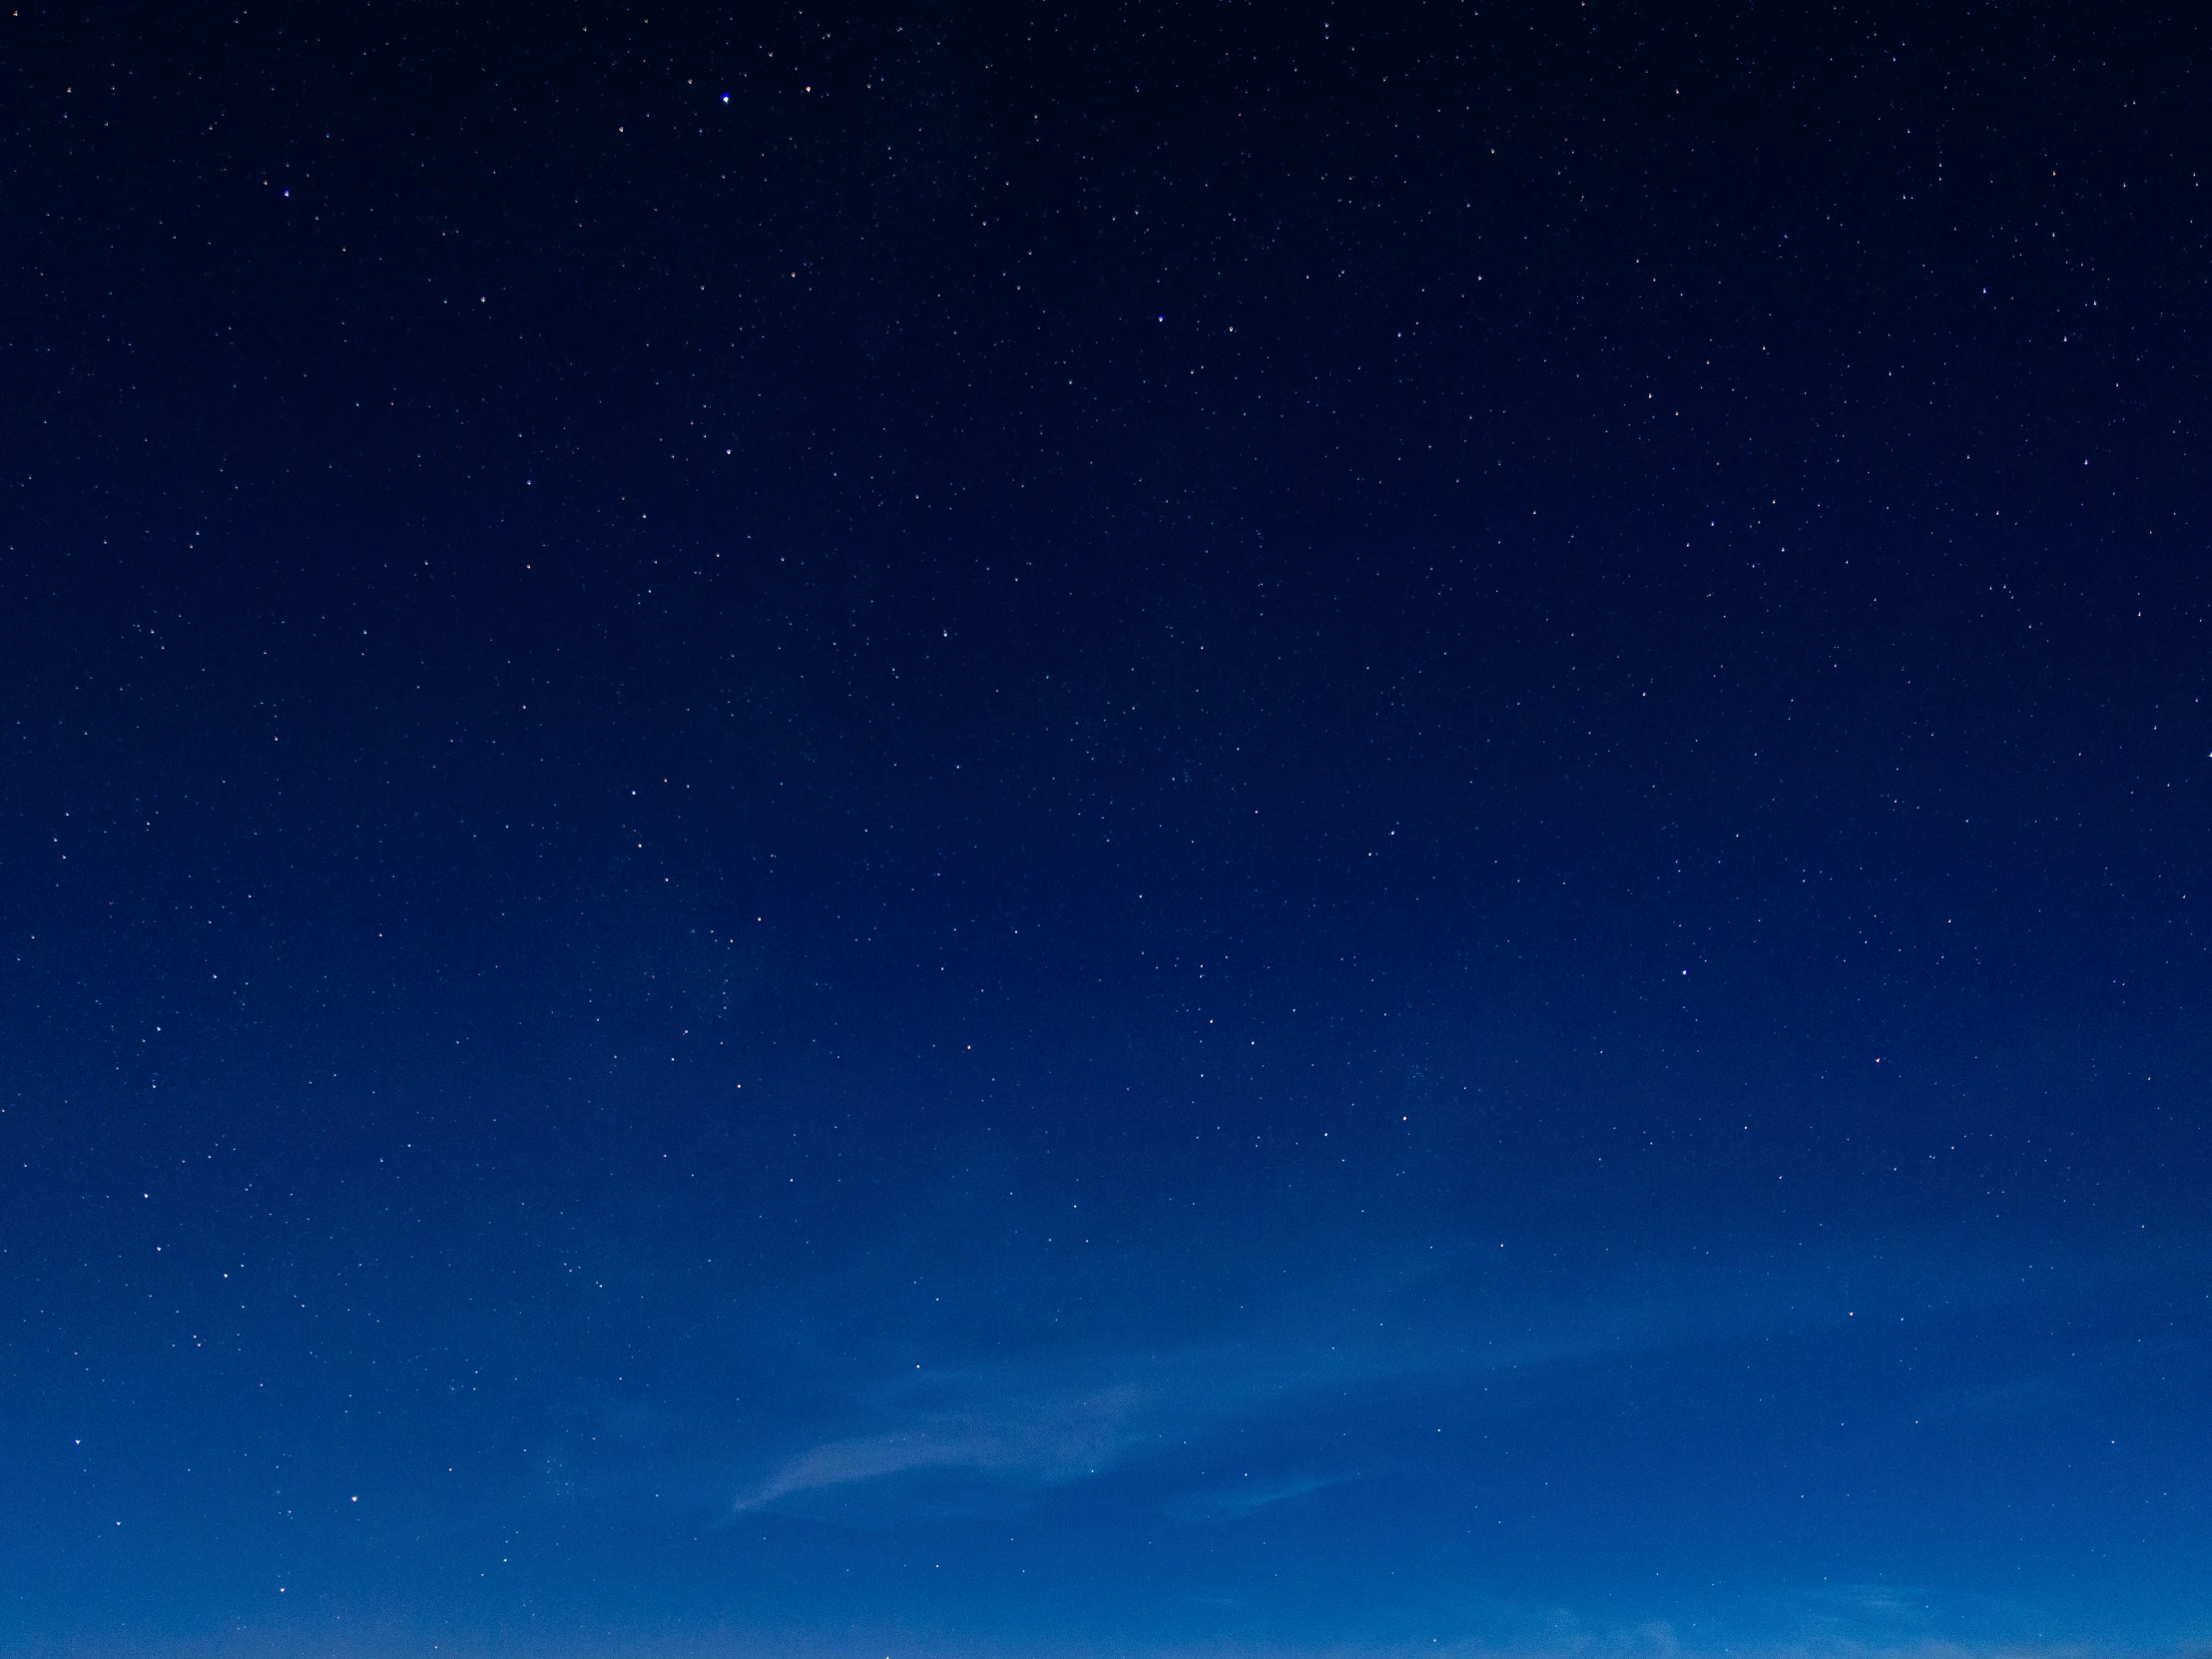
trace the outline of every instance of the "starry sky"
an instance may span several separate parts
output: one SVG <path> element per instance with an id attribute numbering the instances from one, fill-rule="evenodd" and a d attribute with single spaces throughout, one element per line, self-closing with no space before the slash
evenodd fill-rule
<path id="1" fill-rule="evenodd" d="M 0 1651 L 52 1655 L 745 1659 L 2187 1654 L 2212 1638 L 2212 1010 L 2207 394 L 2212 315 L 2203 19 L 2189 7 L 1504 3 L 623 6 L 40 4 L 0 30 Z"/>

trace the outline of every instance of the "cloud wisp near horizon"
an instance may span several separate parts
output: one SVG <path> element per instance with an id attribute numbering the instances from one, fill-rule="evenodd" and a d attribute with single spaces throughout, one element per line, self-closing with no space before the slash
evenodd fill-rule
<path id="1" fill-rule="evenodd" d="M 1489 1374 L 1564 1365 L 1667 1342 L 1691 1330 L 1743 1318 L 1741 1291 L 1726 1299 L 1675 1292 L 1574 1298 L 1549 1307 L 1452 1309 L 1445 1278 L 1430 1267 L 1417 1275 L 1395 1270 L 1340 1287 L 1334 1306 L 1382 1313 L 1360 1331 L 1349 1316 L 1333 1331 L 1261 1322 L 1243 1336 L 1212 1343 L 1134 1347 L 1113 1354 L 1012 1363 L 924 1366 L 886 1376 L 851 1411 L 870 1424 L 788 1453 L 733 1498 L 735 1512 L 761 1509 L 795 1496 L 927 1470 L 961 1471 L 1010 1485 L 1050 1486 L 1108 1469 L 1156 1445 L 1187 1444 L 1249 1421 L 1396 1388 L 1435 1388 Z M 1343 1482 L 1340 1475 L 1296 1475 L 1303 1491 Z M 1400 1307 L 1409 1288 L 1417 1306 Z"/>
<path id="2" fill-rule="evenodd" d="M 1289 1298 L 1218 1341 L 1151 1345 L 1133 1339 L 1107 1351 L 1006 1362 L 910 1363 L 843 1404 L 851 1428 L 772 1456 L 729 1500 L 740 1515 L 816 1493 L 936 1471 L 1008 1487 L 1047 1488 L 1100 1473 L 1163 1448 L 1197 1446 L 1268 1420 L 1365 1411 L 1392 1398 L 1453 1399 L 1453 1411 L 1497 1415 L 1517 1408 L 1505 1394 L 1467 1391 L 1505 1376 L 1565 1378 L 1638 1358 L 1720 1343 L 1827 1341 L 1838 1332 L 1923 1319 L 1931 1312 L 1927 1273 L 1863 1258 L 1781 1271 L 1652 1276 L 1544 1296 L 1502 1293 L 1479 1282 L 1483 1262 L 1454 1259 L 1339 1276 L 1320 1298 Z M 1940 1316 L 1965 1319 L 2015 1297 L 1993 1274 L 1953 1269 Z M 1187 1521 L 1234 1518 L 1266 1505 L 1250 1492 L 1238 1499 L 1184 1493 L 1165 1500 L 1166 1513 Z M 1273 1472 L 1262 1488 L 1280 1500 L 1348 1483 L 1355 1476 L 1334 1466 Z M 1327 1328 L 1288 1311 L 1318 1304 L 1341 1311 Z"/>

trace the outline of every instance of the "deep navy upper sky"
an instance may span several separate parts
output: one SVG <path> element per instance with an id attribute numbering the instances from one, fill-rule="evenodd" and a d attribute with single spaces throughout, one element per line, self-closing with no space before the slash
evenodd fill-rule
<path id="1" fill-rule="evenodd" d="M 2212 734 L 2206 498 L 2212 283 L 2205 27 L 2190 7 L 1541 4 L 662 7 L 22 7 L 0 31 L 0 1651 L 82 1655 L 935 1656 L 2174 1653 L 2212 1638 Z"/>

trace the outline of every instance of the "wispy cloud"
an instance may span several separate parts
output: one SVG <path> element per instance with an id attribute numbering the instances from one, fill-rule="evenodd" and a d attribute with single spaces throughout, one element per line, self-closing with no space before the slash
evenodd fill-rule
<path id="1" fill-rule="evenodd" d="M 1238 1339 L 1140 1350 L 1131 1331 L 1118 1347 L 1023 1362 L 945 1367 L 884 1377 L 874 1388 L 846 1397 L 849 1430 L 788 1451 L 724 1499 L 738 1512 L 926 1471 L 962 1472 L 1005 1487 L 1050 1487 L 1100 1473 L 1161 1448 L 1218 1444 L 1222 1431 L 1399 1389 L 1447 1389 L 1513 1374 L 1607 1363 L 1630 1355 L 1793 1332 L 1813 1335 L 1870 1329 L 1869 1309 L 1977 1308 L 2007 1288 L 1966 1272 L 1936 1282 L 1910 1261 L 1835 1260 L 1789 1272 L 1620 1282 L 1574 1294 L 1516 1290 L 1491 1259 L 1399 1258 L 1254 1306 Z M 1187 1522 L 1232 1518 L 1345 1480 L 1277 1467 L 1253 1470 L 1252 1496 L 1241 1496 L 1217 1476 L 1167 1504 L 1169 1515 Z M 1991 1404 L 1979 1397 L 1931 1404 L 1936 1411 Z M 2024 1390 L 2051 1388 L 2059 1380 L 2034 1379 Z"/>
<path id="2" fill-rule="evenodd" d="M 1246 1475 L 1235 1483 L 1185 1494 L 1166 1505 L 1170 1517 L 1191 1523 L 1239 1520 L 1268 1507 L 1347 1483 L 1358 1477 L 1349 1473 L 1255 1480 Z"/>
<path id="3" fill-rule="evenodd" d="M 923 1469 L 959 1468 L 1047 1483 L 1079 1476 L 1115 1461 L 1146 1434 L 1144 1420 L 1158 1408 L 1159 1395 L 1131 1382 L 1060 1391 L 999 1387 L 981 1382 L 971 1402 L 958 1409 L 914 1412 L 896 1429 L 826 1442 L 786 1460 L 756 1487 L 738 1498 L 738 1510 L 757 1509 L 789 1496 Z"/>
<path id="4" fill-rule="evenodd" d="M 796 1496 L 926 1470 L 961 1470 L 1006 1482 L 1048 1486 L 1097 1473 L 1153 1446 L 1191 1441 L 1223 1426 L 1381 1387 L 1446 1384 L 1483 1376 L 1591 1361 L 1678 1340 L 1691 1331 L 1759 1321 L 1755 1303 L 1773 1291 L 1695 1294 L 1655 1287 L 1545 1305 L 1477 1304 L 1435 1275 L 1415 1293 L 1452 1304 L 1448 1311 L 1405 1308 L 1406 1275 L 1315 1300 L 1348 1313 L 1334 1328 L 1284 1318 L 1245 1341 L 1016 1366 L 974 1367 L 892 1379 L 855 1406 L 866 1427 L 790 1454 L 735 1496 L 737 1511 L 756 1510 Z M 1188 1498 L 1179 1518 L 1222 1518 L 1343 1482 L 1348 1476 L 1275 1477 L 1268 1497 Z M 1372 1311 L 1397 1316 L 1366 1323 Z"/>

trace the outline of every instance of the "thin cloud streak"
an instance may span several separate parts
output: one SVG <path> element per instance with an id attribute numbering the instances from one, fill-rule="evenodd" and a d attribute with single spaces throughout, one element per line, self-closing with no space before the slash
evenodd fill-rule
<path id="1" fill-rule="evenodd" d="M 1277 1504 L 1346 1484 L 1359 1477 L 1350 1473 L 1260 1482 L 1242 1482 L 1233 1486 L 1190 1493 L 1167 1505 L 1166 1511 L 1171 1518 L 1193 1524 L 1239 1520 Z"/>
<path id="2" fill-rule="evenodd" d="M 1116 1460 L 1146 1433 L 1136 1425 L 1157 1400 L 1138 1387 L 1126 1384 L 1081 1391 L 1000 1398 L 989 1408 L 921 1415 L 899 1430 L 827 1442 L 784 1462 L 759 1487 L 736 1500 L 737 1511 L 757 1509 L 788 1496 L 923 1469 L 960 1468 L 1045 1483 L 1071 1478 Z"/>
<path id="3" fill-rule="evenodd" d="M 875 1431 L 830 1439 L 788 1457 L 732 1501 L 735 1513 L 757 1510 L 791 1497 L 925 1470 L 962 1470 L 1009 1482 L 1046 1486 L 1096 1473 L 1152 1445 L 1194 1437 L 1214 1428 L 1357 1389 L 1412 1384 L 1435 1385 L 1513 1371 L 1568 1365 L 1659 1347 L 1699 1332 L 1773 1324 L 1779 1301 L 1793 1305 L 1811 1300 L 1766 1283 L 1717 1294 L 1617 1294 L 1538 1312 L 1493 1310 L 1466 1320 L 1497 1335 L 1440 1332 L 1435 1314 L 1381 1322 L 1388 1334 L 1379 1340 L 1341 1330 L 1335 1342 L 1309 1338 L 1216 1345 L 1102 1363 L 1086 1372 L 1072 1365 L 976 1369 L 895 1381 L 872 1412 L 886 1424 Z M 1350 1296 L 1339 1305 L 1359 1306 L 1368 1299 Z"/>

